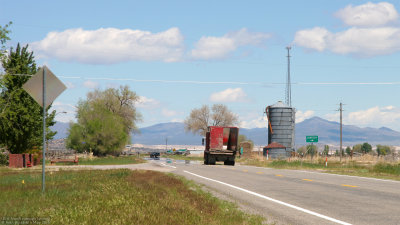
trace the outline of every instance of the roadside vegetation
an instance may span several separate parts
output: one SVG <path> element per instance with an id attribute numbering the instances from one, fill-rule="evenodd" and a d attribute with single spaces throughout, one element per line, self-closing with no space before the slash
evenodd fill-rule
<path id="1" fill-rule="evenodd" d="M 192 110 L 189 116 L 184 120 L 185 128 L 185 132 L 190 132 L 194 134 L 200 134 L 201 136 L 205 136 L 209 126 L 235 126 L 239 124 L 239 120 L 238 116 L 228 109 L 227 105 L 221 104 L 213 104 L 212 106 L 204 105 L 200 108 L 196 108 Z"/>
<path id="2" fill-rule="evenodd" d="M 91 170 L 79 171 L 68 171 L 48 172 L 46 176 L 46 192 L 41 194 L 41 173 L 27 170 L 0 169 L 0 215 L 18 218 L 40 218 L 51 224 L 261 224 L 263 220 L 261 216 L 249 215 L 240 211 L 234 204 L 220 200 L 201 190 L 200 186 L 177 176 L 151 171 L 110 170 L 102 171 Z"/>
<path id="3" fill-rule="evenodd" d="M 79 165 L 116 165 L 131 164 L 135 164 L 144 163 L 147 161 L 137 156 L 120 156 L 116 157 L 112 156 L 106 156 L 108 157 L 103 157 L 83 158 L 79 158 L 78 166 Z M 54 165 L 76 165 L 72 162 L 59 162 Z M 47 162 L 50 163 L 50 161 Z"/>
<path id="4" fill-rule="evenodd" d="M 141 121 L 141 114 L 136 109 L 135 102 L 139 101 L 139 97 L 135 92 L 130 90 L 128 86 L 121 86 L 118 88 L 109 88 L 103 91 L 97 89 L 87 94 L 86 100 L 81 100 L 77 106 L 77 123 L 70 123 L 69 136 L 67 137 L 66 146 L 79 152 L 79 153 L 90 152 L 97 156 L 118 155 L 122 152 L 123 147 L 128 143 L 131 133 L 138 130 L 136 125 L 137 121 Z"/>
<path id="5" fill-rule="evenodd" d="M 400 180 L 400 164 L 397 160 L 392 162 L 381 160 L 374 160 L 374 157 L 367 155 L 363 156 L 351 159 L 349 158 L 340 160 L 340 157 L 328 157 L 328 167 L 325 163 L 326 157 L 321 157 L 317 156 L 312 159 L 311 157 L 298 158 L 294 158 L 286 160 L 266 160 L 266 158 L 261 156 L 254 156 L 250 158 L 243 158 L 236 160 L 243 165 L 249 165 L 282 169 L 290 169 L 313 170 L 324 172 L 357 176 L 380 178 L 387 179 Z"/>

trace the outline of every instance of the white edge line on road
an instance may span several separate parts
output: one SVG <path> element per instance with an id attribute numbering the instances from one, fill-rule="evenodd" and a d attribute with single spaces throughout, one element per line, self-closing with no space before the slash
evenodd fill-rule
<path id="1" fill-rule="evenodd" d="M 184 170 L 184 172 L 207 180 L 222 184 L 230 187 L 247 193 L 279 204 L 298 210 L 315 216 L 334 222 L 340 224 L 346 225 L 350 225 L 352 224 L 342 221 L 323 215 L 300 207 L 271 198 L 242 188 L 226 183 L 216 180 L 192 173 L 188 171 Z"/>
<path id="2" fill-rule="evenodd" d="M 320 174 L 325 174 L 335 176 L 339 176 L 355 178 L 370 180 L 381 181 L 387 182 L 400 183 L 400 181 L 393 180 L 389 180 L 376 178 L 364 177 L 358 176 L 344 175 L 340 174 L 326 173 L 316 172 L 300 170 L 289 170 L 292 171 L 303 172 L 307 173 Z"/>
<path id="3" fill-rule="evenodd" d="M 164 164 L 165 163 L 161 163 L 161 165 L 169 167 L 174 168 L 176 169 L 177 167 Z"/>
<path id="4" fill-rule="evenodd" d="M 400 181 L 394 180 L 383 179 L 367 177 L 356 176 L 339 174 L 330 173 L 320 172 L 315 172 L 303 170 L 299 170 L 281 169 L 277 169 L 275 170 L 284 170 L 298 172 L 310 173 L 317 174 L 323 174 L 321 175 L 327 174 L 325 175 L 339 176 L 355 178 L 362 179 L 380 181 L 397 183 L 400 183 Z M 261 169 L 268 169 L 268 170 L 276 168 L 261 167 L 253 166 L 240 165 L 240 166 L 245 167 L 251 167 Z"/>

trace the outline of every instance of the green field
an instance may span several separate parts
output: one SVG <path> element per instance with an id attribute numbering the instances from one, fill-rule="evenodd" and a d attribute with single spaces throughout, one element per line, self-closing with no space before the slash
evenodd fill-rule
<path id="1" fill-rule="evenodd" d="M 321 172 L 325 172 L 339 174 L 368 177 L 387 179 L 400 180 L 400 163 L 378 162 L 377 163 L 373 162 L 351 161 L 351 160 L 341 162 L 337 160 L 332 160 L 328 159 L 328 167 L 325 166 L 325 162 L 324 158 L 320 158 L 312 160 L 308 159 L 301 160 L 301 159 L 289 161 L 287 160 L 266 160 L 259 158 L 243 158 L 238 160 L 241 164 L 246 165 L 250 165 L 262 167 L 266 167 L 282 169 L 297 169 L 316 170 Z"/>
<path id="2" fill-rule="evenodd" d="M 48 172 L 46 176 L 46 194 L 41 194 L 41 173 L 37 171 L 32 171 L 28 169 L 16 170 L 0 168 L 0 218 L 10 218 L 18 219 L 31 218 L 44 220 L 52 224 L 262 224 L 263 217 L 246 214 L 238 210 L 236 206 L 231 203 L 220 200 L 201 190 L 199 186 L 182 178 L 173 175 L 150 171 L 110 170 L 103 171 L 93 170 Z"/>

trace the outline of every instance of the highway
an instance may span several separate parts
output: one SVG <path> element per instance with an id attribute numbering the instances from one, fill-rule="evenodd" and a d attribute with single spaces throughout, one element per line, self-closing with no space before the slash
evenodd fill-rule
<path id="1" fill-rule="evenodd" d="M 268 223 L 285 224 L 400 224 L 400 182 L 396 181 L 312 172 L 307 171 L 274 169 L 246 166 L 203 165 L 199 162 L 178 161 L 161 159 L 151 162 L 162 167 L 168 168 L 170 172 L 183 176 L 198 183 L 203 184 L 212 191 L 233 201 L 255 213 L 263 215 L 268 219 Z"/>

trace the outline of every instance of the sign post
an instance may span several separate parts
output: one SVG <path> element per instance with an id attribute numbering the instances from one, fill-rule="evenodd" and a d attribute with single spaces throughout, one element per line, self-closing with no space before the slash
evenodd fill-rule
<path id="1" fill-rule="evenodd" d="M 43 138 L 42 161 L 42 191 L 44 194 L 45 188 L 45 162 L 46 140 L 46 108 L 67 88 L 45 65 L 43 68 L 39 69 L 36 74 L 31 77 L 23 86 L 23 88 L 43 109 Z"/>
<path id="2" fill-rule="evenodd" d="M 44 194 L 45 190 L 45 160 L 46 142 L 46 107 L 47 106 L 43 105 L 43 138 L 42 163 L 42 191 Z M 43 80 L 42 78 L 43 85 L 42 89 L 43 93 L 43 101 L 41 102 L 45 103 L 46 101 L 46 71 L 47 70 L 43 69 Z"/>

